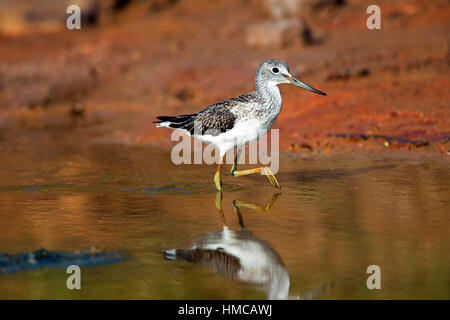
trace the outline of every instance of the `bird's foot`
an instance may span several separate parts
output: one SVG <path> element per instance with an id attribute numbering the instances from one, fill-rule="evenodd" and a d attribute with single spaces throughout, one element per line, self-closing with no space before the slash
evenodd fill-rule
<path id="1" fill-rule="evenodd" d="M 266 175 L 270 182 L 273 186 L 279 189 L 281 189 L 281 187 L 276 177 L 273 173 L 271 169 L 269 167 L 265 166 L 261 168 L 261 174 L 262 174 Z"/>

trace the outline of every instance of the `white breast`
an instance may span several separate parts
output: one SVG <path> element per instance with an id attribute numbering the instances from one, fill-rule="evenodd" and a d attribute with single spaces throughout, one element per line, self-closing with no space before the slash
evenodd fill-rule
<path id="1" fill-rule="evenodd" d="M 237 122 L 234 127 L 230 130 L 215 136 L 211 135 L 204 135 L 200 136 L 194 135 L 193 137 L 200 140 L 205 143 L 215 145 L 220 151 L 220 156 L 222 156 L 229 150 L 236 146 L 242 146 L 253 142 L 259 139 L 259 135 L 264 128 L 264 125 L 260 121 L 256 120 L 247 120 L 245 121 Z"/>

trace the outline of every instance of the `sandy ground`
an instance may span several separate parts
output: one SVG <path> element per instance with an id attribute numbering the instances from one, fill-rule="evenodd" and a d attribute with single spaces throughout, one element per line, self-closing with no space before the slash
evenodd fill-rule
<path id="1" fill-rule="evenodd" d="M 293 75 L 327 93 L 327 98 L 291 86 L 282 85 L 283 109 L 275 125 L 280 131 L 280 142 L 282 149 L 305 157 L 321 155 L 349 154 L 359 156 L 386 156 L 441 159 L 448 161 L 450 153 L 450 105 L 449 50 L 450 4 L 446 1 L 379 1 L 382 17 L 382 30 L 367 30 L 366 25 L 366 9 L 371 1 L 347 1 L 344 5 L 323 7 L 299 14 L 312 33 L 313 41 L 294 40 L 280 45 L 257 48 L 246 45 L 246 30 L 252 25 L 272 19 L 259 1 L 180 1 L 135 1 L 117 11 L 102 11 L 98 24 L 78 30 L 67 30 L 62 21 L 44 18 L 52 12 L 35 5 L 28 7 L 20 2 L 0 7 L 3 16 L 10 18 L 0 26 L 0 139 L 3 131 L 40 130 L 56 126 L 98 126 L 104 140 L 127 144 L 153 144 L 167 147 L 171 145 L 169 130 L 155 128 L 152 122 L 156 116 L 195 112 L 217 101 L 253 90 L 254 75 L 260 62 L 268 58 L 281 58 L 289 63 Z"/>

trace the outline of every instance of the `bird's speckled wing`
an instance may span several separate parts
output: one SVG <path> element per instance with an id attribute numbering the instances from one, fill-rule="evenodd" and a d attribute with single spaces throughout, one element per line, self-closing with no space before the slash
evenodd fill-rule
<path id="1" fill-rule="evenodd" d="M 247 104 L 254 104 L 256 98 L 252 92 L 241 96 L 221 101 L 214 104 L 197 113 L 193 114 L 183 115 L 171 117 L 172 116 L 158 116 L 157 119 L 161 120 L 155 123 L 167 123 L 167 127 L 174 128 L 185 129 L 191 134 L 202 135 L 209 134 L 215 136 L 232 129 L 234 127 L 238 114 L 244 112 Z"/>

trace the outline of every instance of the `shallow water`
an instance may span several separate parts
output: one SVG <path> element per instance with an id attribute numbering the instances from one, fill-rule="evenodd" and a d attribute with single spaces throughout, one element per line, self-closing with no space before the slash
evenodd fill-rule
<path id="1" fill-rule="evenodd" d="M 173 165 L 170 161 L 170 150 L 162 150 L 151 147 L 132 147 L 96 142 L 86 138 L 93 134 L 88 131 L 54 129 L 2 133 L 0 137 L 0 252 L 14 254 L 41 249 L 73 251 L 95 246 L 103 250 L 118 250 L 126 256 L 125 261 L 113 264 L 82 268 L 82 290 L 66 289 L 67 274 L 64 269 L 52 268 L 35 271 L 27 271 L 0 276 L 0 299 L 69 299 L 113 298 L 140 299 L 266 299 L 268 287 L 239 280 L 232 270 L 219 271 L 200 263 L 166 259 L 163 251 L 175 248 L 188 248 L 204 239 L 211 239 L 222 233 L 224 221 L 236 239 L 252 240 L 277 260 L 276 265 L 262 272 L 256 262 L 255 273 L 285 270 L 289 283 L 287 297 L 305 299 L 327 299 L 450 298 L 450 229 L 449 200 L 450 172 L 448 164 L 423 161 L 348 159 L 340 158 L 305 160 L 282 156 L 278 178 L 283 187 L 279 197 L 264 176 L 230 177 L 227 166 L 223 173 L 223 217 L 216 206 L 216 194 L 212 180 L 215 167 L 205 165 Z M 377 264 L 381 269 L 381 290 L 368 290 L 366 267 Z M 232 204 L 237 199 L 264 206 L 273 198 L 277 200 L 271 211 L 261 212 L 245 206 L 240 207 L 238 216 Z"/>

